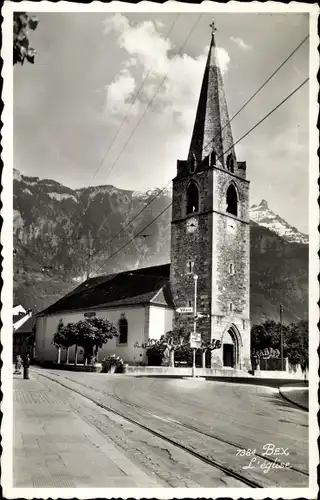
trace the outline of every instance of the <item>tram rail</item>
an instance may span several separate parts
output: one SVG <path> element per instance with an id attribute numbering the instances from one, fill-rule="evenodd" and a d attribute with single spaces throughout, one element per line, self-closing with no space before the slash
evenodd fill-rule
<path id="1" fill-rule="evenodd" d="M 158 430 L 138 421 L 137 417 L 141 419 L 142 413 L 152 418 L 163 421 L 171 426 L 176 426 L 177 428 L 186 429 L 201 436 L 212 439 L 212 440 L 239 449 L 243 448 L 238 444 L 211 433 L 207 432 L 189 424 L 183 423 L 169 417 L 157 415 L 153 412 L 146 408 L 137 404 L 130 402 L 114 394 L 78 381 L 64 375 L 65 380 L 88 390 L 93 391 L 98 395 L 110 398 L 128 408 L 136 410 L 139 413 L 133 418 L 119 410 L 98 401 L 95 398 L 83 393 L 83 391 L 72 388 L 66 384 L 56 379 L 37 371 L 38 374 L 55 382 L 70 390 L 79 394 L 105 410 L 113 413 L 157 437 L 186 452 L 197 458 L 203 462 L 219 469 L 228 475 L 238 480 L 251 487 L 266 487 L 265 481 L 260 482 L 236 471 L 232 468 L 225 465 L 189 447 Z M 262 455 L 256 452 L 255 456 L 266 462 L 276 465 L 276 460 L 271 457 Z M 305 471 L 291 465 L 289 470 L 303 476 L 305 481 L 309 474 Z M 54 373 L 50 374 L 58 378 L 61 375 Z"/>

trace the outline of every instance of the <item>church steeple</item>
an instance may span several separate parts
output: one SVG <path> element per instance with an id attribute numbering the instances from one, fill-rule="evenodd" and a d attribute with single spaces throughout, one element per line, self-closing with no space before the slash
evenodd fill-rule
<path id="1" fill-rule="evenodd" d="M 212 28 L 211 41 L 200 94 L 194 127 L 191 142 L 188 158 L 188 163 L 195 161 L 198 165 L 207 157 L 213 153 L 222 167 L 227 167 L 227 158 L 231 153 L 235 161 L 233 145 L 233 140 L 224 90 L 223 80 L 218 60 L 217 49 L 215 43 L 215 34 L 216 28 L 213 20 L 210 26 Z"/>

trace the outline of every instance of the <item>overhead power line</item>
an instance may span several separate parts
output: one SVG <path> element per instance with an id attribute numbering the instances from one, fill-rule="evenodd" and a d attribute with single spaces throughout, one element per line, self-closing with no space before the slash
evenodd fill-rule
<path id="1" fill-rule="evenodd" d="M 102 165 L 107 155 L 119 134 L 134 105 L 142 90 L 146 81 L 148 78 L 153 68 L 153 65 L 151 65 L 148 70 L 146 75 L 143 80 L 137 92 L 136 93 L 129 109 L 125 115 L 121 123 L 109 145 L 93 176 L 93 178 L 96 176 Z M 181 14 L 178 13 L 167 34 L 165 40 L 164 38 L 163 43 L 168 39 Z"/>
<path id="2" fill-rule="evenodd" d="M 306 84 L 309 78 L 307 78 L 276 106 L 260 120 L 231 146 L 230 148 L 217 158 L 219 160 L 228 151 L 246 137 L 279 108 L 287 101 L 301 88 Z M 140 231 L 132 238 L 109 256 L 105 261 L 102 266 L 99 267 L 96 273 L 105 267 L 106 262 L 116 255 L 136 238 L 139 236 L 147 229 L 164 213 L 173 205 L 173 201 L 163 210 L 149 223 Z"/>
<path id="3" fill-rule="evenodd" d="M 308 34 L 289 55 L 261 86 L 257 90 L 241 107 L 225 125 L 221 129 L 218 134 L 215 135 L 210 141 L 201 148 L 195 150 L 196 152 L 200 152 L 206 149 L 209 145 L 215 141 L 215 140 L 221 133 L 239 114 L 243 110 L 259 93 L 272 79 L 279 71 L 309 38 Z"/>
<path id="4" fill-rule="evenodd" d="M 239 115 L 242 110 L 250 103 L 269 82 L 286 63 L 297 51 L 305 42 L 309 38 L 308 34 L 298 45 L 281 64 L 277 68 L 270 76 L 254 93 L 241 107 L 237 112 L 224 126 L 221 130 L 222 131 L 235 117 Z M 138 216 L 159 196 L 160 196 L 163 191 L 171 184 L 171 180 L 143 207 L 132 219 L 128 221 L 124 227 L 105 244 L 94 252 L 91 258 L 98 254 L 102 250 L 115 240 Z M 216 136 L 212 140 L 208 142 L 205 147 L 215 140 Z M 199 20 L 196 22 L 196 25 Z"/>
<path id="5" fill-rule="evenodd" d="M 150 108 L 156 97 L 161 87 L 169 74 L 170 70 L 168 70 L 164 77 L 157 88 L 157 89 L 153 96 L 149 102 L 144 112 L 124 145 L 122 149 L 111 166 L 111 167 L 107 173 L 107 176 L 109 176 L 132 138 L 143 119 L 146 114 Z M 183 43 L 178 54 L 170 61 L 170 68 L 173 61 L 176 59 L 177 55 L 181 55 L 182 51 L 186 44 L 189 39 L 193 33 L 199 21 L 203 14 L 201 13 L 198 17 L 191 30 L 186 38 Z M 86 215 L 88 208 L 82 212 L 82 218 Z M 101 164 L 98 168 L 99 171 L 104 160 L 103 159 Z M 168 37 L 171 31 L 171 29 L 167 36 Z M 77 229 L 80 225 L 79 222 Z M 107 151 L 109 151 L 109 147 Z M 174 23 L 175 24 L 176 20 Z"/>
<path id="6" fill-rule="evenodd" d="M 151 107 L 162 86 L 167 78 L 169 71 L 168 71 L 163 78 L 160 83 L 157 89 L 140 118 L 138 122 L 132 131 L 120 152 L 111 166 L 107 174 L 108 175 L 110 174 L 127 147 L 133 136 L 143 120 L 148 111 Z M 200 19 L 203 14 L 199 14 L 198 18 L 181 47 L 179 52 L 170 62 L 170 67 L 176 58 L 181 55 L 182 51 L 189 39 L 193 33 Z"/>

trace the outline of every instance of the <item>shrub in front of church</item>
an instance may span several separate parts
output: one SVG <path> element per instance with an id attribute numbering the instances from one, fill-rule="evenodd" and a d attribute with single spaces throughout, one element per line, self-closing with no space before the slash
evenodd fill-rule
<path id="1" fill-rule="evenodd" d="M 116 354 L 112 354 L 105 357 L 102 362 L 102 367 L 101 371 L 102 373 L 106 373 L 111 371 L 111 367 L 115 367 L 115 373 L 122 373 L 124 368 L 124 362 L 121 357 L 114 355 Z"/>

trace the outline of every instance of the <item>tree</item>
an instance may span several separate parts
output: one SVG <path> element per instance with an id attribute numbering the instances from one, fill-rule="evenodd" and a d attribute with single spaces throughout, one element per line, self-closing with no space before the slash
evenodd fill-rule
<path id="1" fill-rule="evenodd" d="M 38 25 L 38 21 L 35 17 L 31 17 L 25 12 L 14 12 L 13 27 L 13 64 L 19 63 L 22 65 L 26 59 L 29 63 L 34 64 L 34 60 L 36 52 L 30 45 L 28 35 L 29 37 L 29 29 L 34 31 Z"/>
<path id="2" fill-rule="evenodd" d="M 284 357 L 287 357 L 290 364 L 295 365 L 300 364 L 304 370 L 308 365 L 308 322 L 304 320 L 288 325 L 282 325 L 273 321 L 267 321 L 262 324 L 253 326 L 251 330 L 251 349 L 253 357 L 258 358 L 279 357 L 281 349 L 280 342 L 280 333 L 282 327 L 283 341 L 283 347 Z"/>
<path id="3" fill-rule="evenodd" d="M 70 336 L 71 337 L 68 324 L 65 328 L 62 318 L 61 320 L 60 318 L 56 332 L 54 334 L 52 343 L 57 347 L 58 351 L 58 358 L 57 362 L 60 363 L 61 351 L 61 347 L 65 347 L 68 348 L 69 346 L 69 342 L 72 342 L 71 346 L 72 344 L 73 346 L 73 336 L 71 340 Z"/>
<path id="4" fill-rule="evenodd" d="M 107 341 L 115 336 L 118 336 L 118 332 L 115 326 L 109 320 L 100 318 L 91 318 L 89 319 L 81 320 L 76 323 L 70 325 L 71 334 L 74 335 L 74 342 L 77 346 L 81 346 L 84 350 L 84 357 L 85 363 L 93 358 L 97 359 L 98 348 L 101 348 Z"/>
<path id="5" fill-rule="evenodd" d="M 308 367 L 308 361 L 309 357 L 308 352 L 308 321 L 304 320 L 289 325 L 289 329 L 286 348 L 288 360 L 290 364 L 295 365 L 300 364 L 303 370 L 306 370 Z"/>
<path id="6" fill-rule="evenodd" d="M 163 335 L 158 341 L 150 341 L 145 346 L 147 350 L 147 354 L 150 364 L 150 360 L 160 365 L 163 360 L 167 358 L 169 362 L 170 366 L 174 366 L 174 361 L 186 363 L 188 365 L 192 365 L 193 350 L 190 346 L 190 333 L 183 328 L 179 327 L 172 330 Z M 206 351 L 211 351 L 221 347 L 221 340 L 213 340 L 210 342 L 202 342 L 201 347 L 196 351 L 201 352 L 205 355 Z M 202 361 L 203 367 L 205 364 L 205 358 Z M 143 347 L 143 345 L 139 346 L 136 347 Z"/>

